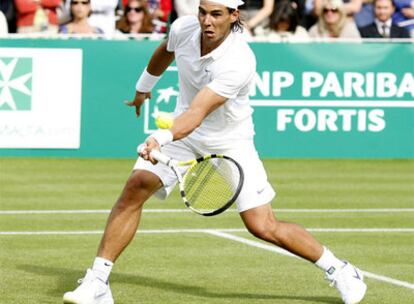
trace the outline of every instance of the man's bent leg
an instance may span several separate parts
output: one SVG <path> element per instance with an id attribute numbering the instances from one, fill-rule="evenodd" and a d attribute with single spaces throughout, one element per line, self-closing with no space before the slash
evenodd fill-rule
<path id="1" fill-rule="evenodd" d="M 254 236 L 274 244 L 289 251 L 290 252 L 312 262 L 316 262 L 322 255 L 323 251 L 323 247 L 312 235 L 299 225 L 295 224 L 276 220 L 270 204 L 266 204 L 240 213 L 242 219 L 246 227 Z"/>
<path id="2" fill-rule="evenodd" d="M 339 291 L 345 304 L 355 304 L 360 302 L 364 297 L 367 287 L 363 280 L 362 272 L 349 263 L 337 259 L 328 249 L 324 247 L 308 232 L 303 228 L 297 224 L 279 221 L 275 218 L 270 204 L 266 204 L 240 213 L 242 220 L 249 231 L 254 235 L 259 238 L 274 244 L 313 263 L 320 268 L 325 271 L 326 277 Z"/>

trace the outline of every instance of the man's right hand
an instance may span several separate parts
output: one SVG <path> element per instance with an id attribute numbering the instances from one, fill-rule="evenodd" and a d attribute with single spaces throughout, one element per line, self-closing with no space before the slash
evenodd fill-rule
<path id="1" fill-rule="evenodd" d="M 135 108 L 136 116 L 139 117 L 140 115 L 141 109 L 141 105 L 146 101 L 144 100 L 149 99 L 151 98 L 151 94 L 150 92 L 146 93 L 139 92 L 137 91 L 135 95 L 135 97 L 133 101 L 125 101 L 125 104 L 130 107 L 135 106 Z"/>
<path id="2" fill-rule="evenodd" d="M 140 148 L 139 155 L 146 160 L 150 161 L 151 163 L 156 164 L 157 162 L 157 160 L 153 159 L 150 154 L 153 149 L 160 151 L 160 146 L 156 139 L 150 136 L 146 139 L 146 140 L 144 144 L 140 145 Z"/>

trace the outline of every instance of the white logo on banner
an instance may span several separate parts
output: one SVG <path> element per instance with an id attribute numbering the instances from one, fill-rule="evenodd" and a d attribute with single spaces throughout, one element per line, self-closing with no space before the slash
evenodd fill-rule
<path id="1" fill-rule="evenodd" d="M 17 110 L 25 108 L 23 104 L 21 108 L 17 106 L 20 105 L 20 101 L 24 104 L 26 99 L 30 99 L 31 93 L 31 89 L 27 86 L 27 82 L 28 82 L 32 75 L 32 63 L 30 59 L 24 59 L 20 60 L 17 58 L 12 58 L 8 64 L 5 59 L 0 58 L 0 110 L 9 109 L 13 110 Z M 26 70 L 24 74 L 13 77 L 16 73 L 15 72 L 20 65 L 22 70 Z M 19 97 L 15 97 L 20 99 L 16 101 L 12 94 L 13 89 L 17 93 L 21 93 L 25 96 Z M 30 105 L 30 100 L 29 103 L 25 103 Z"/>
<path id="2" fill-rule="evenodd" d="M 75 149 L 80 147 L 81 88 L 82 76 L 82 51 L 77 49 L 58 49 L 0 48 L 0 148 L 64 148 Z"/>

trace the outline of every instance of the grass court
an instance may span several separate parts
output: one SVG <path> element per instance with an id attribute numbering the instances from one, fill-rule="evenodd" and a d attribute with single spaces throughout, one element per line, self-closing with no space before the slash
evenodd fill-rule
<path id="1" fill-rule="evenodd" d="M 318 304 L 341 303 L 337 290 L 329 287 L 321 272 L 309 263 L 286 255 L 275 247 L 258 240 L 248 234 L 234 208 L 211 219 L 188 212 L 175 191 L 166 201 L 150 200 L 146 205 L 138 235 L 116 263 L 111 276 L 111 288 L 117 304 L 137 303 L 160 304 L 223 304 L 227 303 L 246 304 L 261 303 Z M 74 289 L 77 281 L 92 263 L 108 214 L 131 170 L 135 160 L 94 159 L 4 158 L 0 158 L 0 303 L 11 304 L 60 303 L 64 292 Z M 340 257 L 348 260 L 365 271 L 368 290 L 364 304 L 409 304 L 414 302 L 414 160 L 265 160 L 268 175 L 278 194 L 272 205 L 279 219 L 296 222 L 311 230 L 314 235 Z"/>

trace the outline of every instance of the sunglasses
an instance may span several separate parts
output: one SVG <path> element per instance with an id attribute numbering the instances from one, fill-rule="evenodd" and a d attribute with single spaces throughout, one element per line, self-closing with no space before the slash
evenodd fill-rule
<path id="1" fill-rule="evenodd" d="M 131 8 L 133 7 L 126 7 L 126 13 L 128 13 L 132 11 L 136 11 L 134 12 L 138 13 L 140 12 L 144 10 L 143 9 L 142 7 Z"/>
<path id="2" fill-rule="evenodd" d="M 327 12 L 337 13 L 339 10 L 336 8 L 324 8 L 323 11 L 323 13 L 329 13 Z"/>
<path id="3" fill-rule="evenodd" d="M 71 5 L 76 5 L 80 4 L 85 5 L 89 5 L 90 3 L 90 1 L 73 1 L 72 0 Z"/>

